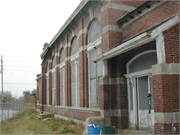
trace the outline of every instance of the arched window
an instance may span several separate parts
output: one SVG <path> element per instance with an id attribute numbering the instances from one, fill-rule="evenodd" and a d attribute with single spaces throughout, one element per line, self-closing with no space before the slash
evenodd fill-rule
<path id="1" fill-rule="evenodd" d="M 72 106 L 76 106 L 76 107 L 80 106 L 80 100 L 79 95 L 80 97 L 79 84 L 79 42 L 77 38 L 75 37 L 72 42 L 71 51 L 71 96 Z"/>
<path id="2" fill-rule="evenodd" d="M 96 18 L 92 23 L 89 29 L 88 34 L 88 44 L 87 48 L 88 54 L 88 58 L 89 82 L 89 106 L 92 107 L 99 107 L 100 101 L 99 95 L 100 97 L 99 90 L 99 80 L 102 76 L 102 74 L 101 65 L 102 61 L 96 63 L 92 62 L 92 60 L 99 56 L 102 52 L 101 45 L 101 27 L 99 22 Z"/>
<path id="3" fill-rule="evenodd" d="M 139 71 L 147 69 L 150 69 L 152 65 L 156 64 L 157 63 L 157 59 L 156 52 L 154 51 L 148 51 L 150 52 L 145 52 L 140 54 L 136 56 L 132 59 L 130 61 L 128 64 L 128 73 L 136 72 Z"/>
<path id="4" fill-rule="evenodd" d="M 55 83 L 56 85 L 55 80 L 55 57 L 53 57 L 52 60 L 52 105 L 55 105 L 55 100 L 56 102 L 55 96 L 56 98 L 55 93 L 56 95 Z"/>
<path id="5" fill-rule="evenodd" d="M 89 29 L 88 34 L 88 43 L 92 42 L 97 39 L 97 38 L 101 36 L 101 27 L 99 22 L 96 18 L 92 23 Z"/>
<path id="6" fill-rule="evenodd" d="M 49 71 L 49 64 L 47 62 L 46 67 L 46 104 L 49 104 L 49 75 L 48 77 Z"/>
<path id="7" fill-rule="evenodd" d="M 66 106 L 65 105 L 65 56 L 64 49 L 61 49 L 60 56 L 60 105 Z"/>

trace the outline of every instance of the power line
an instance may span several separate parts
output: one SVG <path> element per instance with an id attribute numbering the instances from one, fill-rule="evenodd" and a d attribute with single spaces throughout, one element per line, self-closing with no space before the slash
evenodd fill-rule
<path id="1" fill-rule="evenodd" d="M 1 100 L 3 100 L 3 56 L 1 56 L 1 73 L 2 85 L 2 95 Z"/>
<path id="2" fill-rule="evenodd" d="M 6 84 L 16 84 L 29 85 L 36 85 L 36 83 L 3 83 Z"/>
<path id="3" fill-rule="evenodd" d="M 14 56 L 10 55 L 12 56 L 8 55 L 4 55 L 3 56 L 7 57 L 11 57 L 15 58 L 13 57 L 23 58 L 21 57 L 26 58 L 32 58 L 37 59 L 37 57 L 32 57 L 20 56 Z M 39 56 L 39 58 L 40 58 L 40 57 Z"/>
<path id="4" fill-rule="evenodd" d="M 39 67 L 27 66 L 22 66 L 10 65 L 4 65 L 4 67 L 22 67 L 35 68 L 41 68 L 39 65 Z"/>
<path id="5" fill-rule="evenodd" d="M 32 61 L 34 60 L 30 61 L 24 60 L 18 60 L 20 61 L 16 60 L 10 59 L 12 60 L 5 60 L 6 62 L 17 63 L 41 63 L 41 61 Z"/>
<path id="6" fill-rule="evenodd" d="M 35 72 L 31 71 L 25 72 L 26 71 L 21 72 L 17 71 L 12 71 L 10 72 L 9 70 L 8 72 L 4 72 L 6 73 L 17 74 L 15 73 L 20 74 L 30 74 L 35 73 L 36 74 L 41 72 L 39 71 L 40 72 L 34 71 Z"/>
<path id="7" fill-rule="evenodd" d="M 5 66 L 7 67 L 3 66 L 7 69 L 25 69 L 36 70 L 40 70 L 42 68 L 32 67 L 26 67 L 14 66 Z"/>

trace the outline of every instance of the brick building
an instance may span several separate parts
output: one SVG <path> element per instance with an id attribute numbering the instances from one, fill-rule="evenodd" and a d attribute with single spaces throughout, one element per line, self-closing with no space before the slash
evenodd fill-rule
<path id="1" fill-rule="evenodd" d="M 180 72 L 179 55 L 179 1 L 134 1 L 108 0 L 90 1 L 86 0 L 81 2 L 76 9 L 54 37 L 49 44 L 45 43 L 41 56 L 42 60 L 42 70 L 41 75 L 37 79 L 37 110 L 45 112 L 53 112 L 57 118 L 72 119 L 81 122 L 87 119 L 102 120 L 104 125 L 109 125 L 113 123 L 123 128 L 140 129 L 152 129 L 156 133 L 179 133 L 179 76 Z"/>

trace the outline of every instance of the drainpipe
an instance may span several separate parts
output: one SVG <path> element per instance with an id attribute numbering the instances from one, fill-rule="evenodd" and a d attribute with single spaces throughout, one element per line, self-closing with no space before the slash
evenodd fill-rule
<path id="1" fill-rule="evenodd" d="M 44 106 L 44 60 L 42 63 L 42 107 L 41 114 L 43 114 Z"/>

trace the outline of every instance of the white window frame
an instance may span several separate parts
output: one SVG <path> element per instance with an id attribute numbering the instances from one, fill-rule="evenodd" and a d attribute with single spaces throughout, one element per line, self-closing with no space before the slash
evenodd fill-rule
<path id="1" fill-rule="evenodd" d="M 55 77 L 56 79 L 55 75 L 56 77 L 55 72 L 55 67 L 51 70 L 52 76 L 52 86 L 55 86 L 53 87 L 52 88 L 52 105 L 55 105 L 56 103 L 56 81 Z M 53 83 L 53 81 L 54 81 L 54 82 Z"/>
<path id="2" fill-rule="evenodd" d="M 92 42 L 91 42 L 87 45 L 87 49 L 88 61 L 88 65 L 89 65 L 90 65 L 90 60 L 91 62 L 90 57 L 90 53 L 96 49 L 100 47 L 101 47 L 101 41 L 102 37 L 100 37 L 98 38 Z M 91 92 L 91 86 L 90 88 L 91 84 L 90 86 L 91 81 L 89 80 L 91 80 L 90 77 L 91 71 L 90 73 L 91 70 L 89 66 L 88 67 L 88 74 L 89 78 L 88 76 L 89 86 L 89 107 L 92 107 L 91 102 L 91 95 L 92 97 Z M 96 87 L 96 93 L 97 91 L 97 86 Z M 97 75 L 96 73 L 96 77 L 97 79 Z M 96 85 L 100 85 L 98 83 Z M 97 95 L 95 96 L 99 96 L 101 95 Z M 97 107 L 99 107 L 98 104 Z"/>
<path id="3" fill-rule="evenodd" d="M 60 102 L 61 106 L 65 106 L 65 97 L 66 99 L 65 94 L 65 61 L 61 63 L 60 64 L 59 68 L 60 67 L 59 69 L 60 73 L 60 79 L 61 77 L 61 72 L 62 70 L 60 69 L 64 69 L 62 76 L 63 76 L 63 91 L 62 89 L 63 93 L 63 97 L 62 95 L 63 99 L 63 103 L 61 104 Z M 60 87 L 60 91 L 61 93 L 61 89 Z M 59 97 L 61 98 L 61 96 Z M 60 99 L 60 100 L 61 100 L 62 99 Z"/>
<path id="4" fill-rule="evenodd" d="M 46 75 L 46 104 L 49 105 L 49 74 L 48 76 L 49 72 L 47 72 Z"/>
<path id="5" fill-rule="evenodd" d="M 76 83 L 75 90 L 75 94 L 76 92 L 75 98 L 76 96 L 76 100 L 75 103 L 76 101 L 75 107 L 79 107 L 78 104 L 78 100 L 81 100 L 79 99 L 78 98 L 78 94 L 81 94 L 79 93 L 78 92 L 78 83 L 81 83 L 76 81 L 78 80 L 77 75 L 78 71 L 76 71 L 80 69 L 77 68 L 77 60 L 79 60 L 79 50 L 77 53 L 71 56 L 71 66 L 72 68 L 72 63 L 75 62 L 75 72 L 76 80 L 75 78 L 76 82 L 75 85 Z"/>

